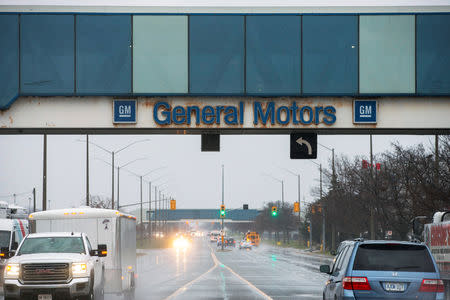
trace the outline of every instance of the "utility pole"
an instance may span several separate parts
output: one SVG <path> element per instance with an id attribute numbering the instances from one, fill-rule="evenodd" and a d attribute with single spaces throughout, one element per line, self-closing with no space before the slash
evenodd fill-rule
<path id="1" fill-rule="evenodd" d="M 114 173 L 115 172 L 114 167 L 115 152 L 113 151 L 111 152 L 112 156 L 112 161 L 111 165 L 112 169 L 112 174 L 111 178 L 112 180 L 112 184 L 111 201 L 111 207 L 113 210 L 115 206 L 114 205 Z"/>
<path id="2" fill-rule="evenodd" d="M 322 247 L 322 252 L 325 252 L 326 242 L 326 231 L 325 224 L 326 226 L 325 217 L 325 206 L 323 202 L 323 198 L 322 177 L 322 166 L 320 163 L 320 201 L 322 208 L 322 231 L 322 240 L 323 238 Z"/>
<path id="3" fill-rule="evenodd" d="M 298 222 L 299 220 L 298 230 L 298 234 L 299 246 L 301 246 L 301 237 L 300 239 L 301 233 L 301 201 L 300 184 L 300 174 L 297 174 L 298 180 L 298 195 L 299 213 L 299 217 Z"/>
<path id="4" fill-rule="evenodd" d="M 42 209 L 43 211 L 47 210 L 47 134 L 44 134 L 43 147 L 43 190 L 42 205 Z"/>
<path id="5" fill-rule="evenodd" d="M 224 250 L 224 218 L 221 218 L 221 250 Z M 224 165 L 222 165 L 222 200 L 221 202 L 223 206 L 224 204 Z"/>
<path id="6" fill-rule="evenodd" d="M 439 136 L 437 135 L 435 135 L 435 183 L 437 187 L 439 183 Z"/>
<path id="7" fill-rule="evenodd" d="M 33 212 L 36 212 L 36 188 L 33 188 Z"/>
<path id="8" fill-rule="evenodd" d="M 336 205 L 335 200 L 336 202 L 336 180 L 335 165 L 335 161 L 334 148 L 332 148 L 332 190 L 333 192 L 331 200 L 331 209 L 335 214 Z M 336 245 L 336 222 L 333 218 L 331 225 L 331 231 L 332 229 L 331 236 L 331 245 L 330 249 L 334 252 Z"/>
<path id="9" fill-rule="evenodd" d="M 117 169 L 117 202 L 116 200 L 117 204 L 117 210 L 120 210 L 120 166 L 118 166 Z M 114 210 L 114 205 L 113 208 Z"/>
<path id="10" fill-rule="evenodd" d="M 152 197 L 151 196 L 152 190 L 151 185 L 151 181 L 149 181 L 149 190 L 148 188 L 149 194 L 149 204 L 148 219 L 148 223 L 149 237 L 151 240 L 152 236 L 152 230 L 151 208 L 151 201 Z"/>
<path id="11" fill-rule="evenodd" d="M 376 193 L 376 182 L 375 184 L 375 192 L 372 196 L 371 194 L 372 200 L 371 198 L 370 213 L 370 237 L 373 241 L 374 240 L 376 239 L 375 234 L 375 223 L 374 208 L 374 204 L 375 200 L 373 199 Z M 373 166 L 373 150 L 372 135 L 370 133 L 370 176 L 371 182 L 373 179 L 373 170 L 372 172 Z"/>
<path id="12" fill-rule="evenodd" d="M 90 201 L 89 182 L 89 135 L 86 135 L 86 206 L 88 206 L 90 205 Z"/>
<path id="13" fill-rule="evenodd" d="M 157 223 L 157 217 L 158 219 L 157 210 L 157 206 L 158 208 L 157 201 L 157 186 L 154 187 L 155 201 L 155 216 L 154 220 L 155 219 L 154 223 L 155 227 L 154 227 L 156 232 L 158 232 Z"/>
<path id="14" fill-rule="evenodd" d="M 143 199 L 142 182 L 142 176 L 140 176 L 140 216 L 141 224 L 140 229 L 141 241 L 143 237 Z"/>
<path id="15" fill-rule="evenodd" d="M 158 225 L 158 227 L 160 232 L 162 232 L 162 205 L 161 198 L 162 200 L 161 193 L 161 188 L 159 191 L 158 201 L 159 203 L 159 209 L 158 216 L 159 214 L 158 222 L 159 227 Z"/>
<path id="16" fill-rule="evenodd" d="M 310 244 L 310 249 L 312 252 L 312 236 L 313 226 L 312 217 L 311 215 L 310 224 L 309 236 Z"/>

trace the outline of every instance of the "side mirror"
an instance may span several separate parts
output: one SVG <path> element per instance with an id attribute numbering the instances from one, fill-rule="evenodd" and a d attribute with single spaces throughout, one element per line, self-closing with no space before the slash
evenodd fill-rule
<path id="1" fill-rule="evenodd" d="M 7 259 L 11 257 L 11 254 L 8 247 L 2 247 L 0 251 L 0 258 L 5 259 Z"/>
<path id="2" fill-rule="evenodd" d="M 320 268 L 320 272 L 323 273 L 330 274 L 330 266 L 328 265 L 321 265 Z"/>
<path id="3" fill-rule="evenodd" d="M 107 245 L 105 244 L 100 244 L 98 245 L 97 256 L 100 257 L 106 257 L 107 255 Z"/>
<path id="4" fill-rule="evenodd" d="M 330 254 L 334 256 L 338 253 L 334 250 L 333 250 L 329 252 L 331 253 Z"/>
<path id="5" fill-rule="evenodd" d="M 18 242 L 14 242 L 11 247 L 11 250 L 17 250 L 18 246 Z"/>

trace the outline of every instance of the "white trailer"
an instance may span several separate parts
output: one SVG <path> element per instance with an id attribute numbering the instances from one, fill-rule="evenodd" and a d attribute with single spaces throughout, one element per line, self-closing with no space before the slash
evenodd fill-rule
<path id="1" fill-rule="evenodd" d="M 97 248 L 98 244 L 106 244 L 108 253 L 104 260 L 104 265 L 105 283 L 104 290 L 105 294 L 123 294 L 126 298 L 130 299 L 134 298 L 136 271 L 136 217 L 123 213 L 116 210 L 82 207 L 80 208 L 73 208 L 43 211 L 30 214 L 29 219 L 32 232 L 40 233 L 49 232 L 82 232 L 86 233 L 93 247 Z"/>
<path id="2" fill-rule="evenodd" d="M 441 278 L 444 282 L 447 298 L 450 299 L 450 211 L 445 212 L 436 212 L 433 217 L 433 223 L 425 224 L 423 235 L 424 237 L 424 241 L 430 249 L 435 259 L 440 271 Z"/>

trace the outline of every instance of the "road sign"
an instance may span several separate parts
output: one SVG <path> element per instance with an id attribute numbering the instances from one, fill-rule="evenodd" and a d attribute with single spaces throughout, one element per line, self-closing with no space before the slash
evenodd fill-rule
<path id="1" fill-rule="evenodd" d="M 354 100 L 353 103 L 353 123 L 358 124 L 373 124 L 377 123 L 377 101 L 375 100 Z"/>
<path id="2" fill-rule="evenodd" d="M 136 100 L 114 100 L 113 103 L 113 123 L 136 123 L 136 117 L 137 113 L 136 104 Z"/>
<path id="3" fill-rule="evenodd" d="M 290 138 L 290 159 L 313 159 L 317 158 L 317 133 L 291 133 Z"/>

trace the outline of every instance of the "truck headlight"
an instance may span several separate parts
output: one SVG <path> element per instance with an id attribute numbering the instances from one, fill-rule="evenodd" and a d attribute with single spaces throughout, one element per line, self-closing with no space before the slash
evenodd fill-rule
<path id="1" fill-rule="evenodd" d="M 5 278 L 13 279 L 17 279 L 19 278 L 20 270 L 20 265 L 18 264 L 7 264 L 5 270 Z"/>
<path id="2" fill-rule="evenodd" d="M 83 276 L 87 274 L 87 264 L 85 263 L 73 263 L 72 266 L 72 273 L 74 277 L 79 276 Z"/>

